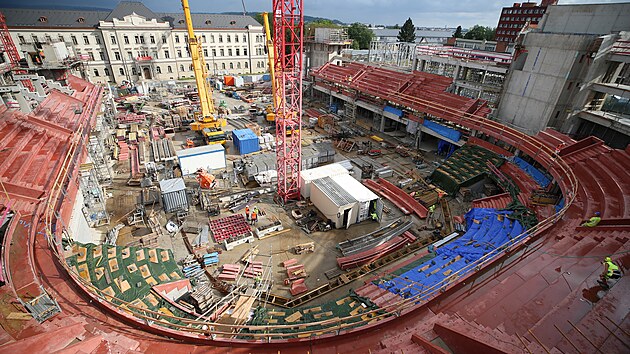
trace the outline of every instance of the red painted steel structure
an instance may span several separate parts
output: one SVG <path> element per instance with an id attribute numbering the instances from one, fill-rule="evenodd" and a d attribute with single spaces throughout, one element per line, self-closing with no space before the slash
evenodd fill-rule
<path id="1" fill-rule="evenodd" d="M 5 52 L 6 52 L 13 67 L 18 68 L 20 59 L 19 54 L 15 45 L 10 35 L 8 28 L 6 24 L 6 19 L 3 13 L 0 12 L 0 40 L 4 47 Z M 28 79 L 24 79 L 26 80 L 21 80 L 24 86 L 28 88 L 31 92 L 35 91 L 32 82 Z M 16 70 L 15 73 L 18 74 L 25 74 L 28 73 L 24 70 Z"/>
<path id="2" fill-rule="evenodd" d="M 273 0 L 274 36 L 273 40 L 275 55 L 275 79 L 279 84 L 276 89 L 281 98 L 275 102 L 276 142 L 277 165 L 278 180 L 277 190 L 279 202 L 285 203 L 290 200 L 299 198 L 300 184 L 299 174 L 301 170 L 301 127 L 302 105 L 302 78 L 303 24 L 304 20 L 302 0 Z"/>

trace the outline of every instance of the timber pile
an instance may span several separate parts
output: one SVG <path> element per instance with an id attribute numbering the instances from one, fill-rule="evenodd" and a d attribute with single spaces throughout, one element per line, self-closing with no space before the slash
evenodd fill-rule
<path id="1" fill-rule="evenodd" d="M 218 298 L 214 296 L 212 289 L 208 284 L 202 284 L 194 289 L 190 295 L 191 301 L 202 313 L 205 312 L 218 301 Z"/>

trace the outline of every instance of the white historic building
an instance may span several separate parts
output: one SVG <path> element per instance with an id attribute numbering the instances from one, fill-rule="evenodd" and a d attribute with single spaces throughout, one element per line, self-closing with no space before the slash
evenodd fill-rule
<path id="1" fill-rule="evenodd" d="M 155 13 L 139 2 L 121 1 L 113 11 L 98 11 L 31 9 L 0 9 L 5 15 L 10 32 L 21 56 L 29 61 L 29 66 L 38 64 L 32 54 L 41 52 L 45 43 L 64 42 L 69 51 L 82 60 L 83 69 L 91 81 L 97 83 L 148 80 L 167 80 L 193 77 L 192 64 L 187 42 L 188 37 L 183 13 Z M 210 75 L 263 73 L 267 71 L 267 62 L 264 50 L 265 42 L 263 27 L 250 16 L 219 14 L 202 14 L 196 13 L 192 15 L 195 33 L 200 39 L 207 68 Z"/>

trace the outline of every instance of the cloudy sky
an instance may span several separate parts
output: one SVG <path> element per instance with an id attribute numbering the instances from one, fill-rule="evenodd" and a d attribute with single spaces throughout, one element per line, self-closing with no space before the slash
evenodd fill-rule
<path id="1" fill-rule="evenodd" d="M 477 24 L 495 27 L 502 7 L 511 5 L 514 1 L 504 0 L 327 0 L 304 0 L 305 15 L 337 19 L 347 23 L 358 22 L 377 24 L 402 24 L 410 16 L 416 26 L 441 27 L 447 26 L 452 27 L 459 25 L 467 27 Z M 242 11 L 242 5 L 241 0 L 189 0 L 190 5 L 193 12 L 211 12 Z M 179 0 L 141 0 L 152 10 L 158 12 L 181 12 L 181 4 Z M 119 2 L 115 0 L 57 0 L 53 2 L 58 5 L 76 5 L 112 8 Z M 248 12 L 270 11 L 271 6 L 271 0 L 244 0 Z M 586 3 L 625 2 L 622 0 L 560 0 L 559 4 Z M 28 0 L 29 7 L 36 6 L 44 7 L 51 3 L 50 0 Z M 0 0 L 0 6 L 11 6 L 12 0 Z"/>

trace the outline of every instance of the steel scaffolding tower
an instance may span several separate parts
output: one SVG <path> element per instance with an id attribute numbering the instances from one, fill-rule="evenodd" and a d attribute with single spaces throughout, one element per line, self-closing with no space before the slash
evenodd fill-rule
<path id="1" fill-rule="evenodd" d="M 82 211 L 90 227 L 96 227 L 102 225 L 109 224 L 109 215 L 106 211 L 104 194 L 98 180 L 96 169 L 93 164 L 89 163 L 81 164 L 78 177 L 79 181 L 79 187 L 84 198 Z"/>
<path id="2" fill-rule="evenodd" d="M 303 26 L 304 20 L 302 0 L 273 0 L 274 37 L 273 42 L 275 55 L 274 72 L 278 93 L 281 99 L 275 101 L 276 142 L 278 185 L 277 191 L 279 201 L 285 203 L 290 200 L 299 199 L 300 193 L 300 183 L 299 174 L 301 170 L 301 124 L 302 108 Z"/>
<path id="3" fill-rule="evenodd" d="M 4 14 L 0 12 L 0 43 L 3 45 L 5 53 L 6 53 L 11 64 L 15 68 L 15 74 L 27 74 L 27 70 L 19 69 L 19 59 L 20 61 L 19 53 L 9 32 Z M 20 82 L 30 91 L 34 93 L 35 89 L 30 79 L 24 79 Z"/>
<path id="4" fill-rule="evenodd" d="M 95 132 L 90 135 L 88 146 L 88 152 L 91 159 L 96 176 L 98 182 L 102 185 L 111 185 L 112 181 L 112 176 L 109 165 L 109 160 L 102 143 L 100 138 L 97 136 L 98 132 Z"/>

